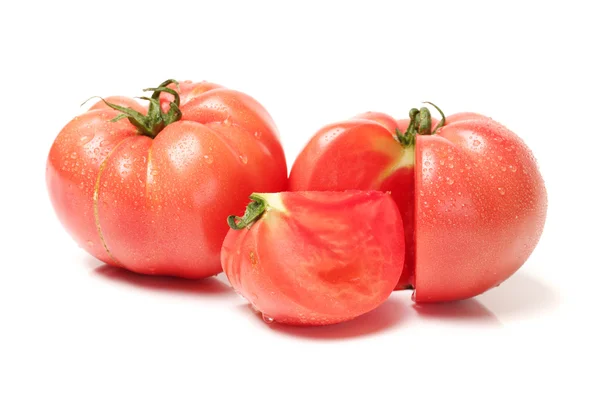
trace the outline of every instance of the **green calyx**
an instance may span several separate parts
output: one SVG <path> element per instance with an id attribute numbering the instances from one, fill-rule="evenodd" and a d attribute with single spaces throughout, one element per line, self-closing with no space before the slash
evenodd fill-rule
<path id="1" fill-rule="evenodd" d="M 258 194 L 253 193 L 249 198 L 253 201 L 247 205 L 247 207 L 244 216 L 240 217 L 238 216 L 232 215 L 227 218 L 228 225 L 235 230 L 240 230 L 248 227 L 254 222 L 259 219 L 266 210 L 267 204 L 265 200 L 257 195 Z"/>
<path id="2" fill-rule="evenodd" d="M 122 113 L 110 121 L 115 122 L 125 118 L 139 130 L 140 134 L 153 138 L 168 125 L 181 119 L 182 114 L 179 108 L 180 104 L 180 97 L 177 91 L 166 86 L 172 84 L 179 85 L 176 80 L 171 79 L 165 81 L 155 88 L 147 88 L 142 91 L 153 91 L 152 97 L 138 97 L 149 102 L 148 111 L 146 115 L 136 111 L 134 109 L 110 103 L 101 98 L 106 105 Z M 173 95 L 174 100 L 170 102 L 168 111 L 164 113 L 160 105 L 160 94 L 163 92 Z"/>
<path id="3" fill-rule="evenodd" d="M 395 133 L 398 140 L 403 146 L 407 147 L 414 146 L 416 137 L 416 135 L 430 135 L 434 133 L 445 124 L 445 115 L 436 105 L 430 102 L 423 102 L 432 106 L 441 114 L 441 119 L 434 129 L 432 131 L 431 113 L 427 107 L 423 107 L 420 109 L 412 108 L 409 112 L 410 121 L 405 133 L 402 133 L 397 127 Z"/>

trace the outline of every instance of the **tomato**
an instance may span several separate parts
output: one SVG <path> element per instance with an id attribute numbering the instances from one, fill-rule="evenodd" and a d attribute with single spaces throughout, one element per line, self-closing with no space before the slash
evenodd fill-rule
<path id="1" fill-rule="evenodd" d="M 458 300 L 475 296 L 504 281 L 523 265 L 539 241 L 545 221 L 547 206 L 547 197 L 544 183 L 532 153 L 518 136 L 491 119 L 475 113 L 459 113 L 442 119 L 439 123 L 431 117 L 427 108 L 410 110 L 410 120 L 395 121 L 391 116 L 379 113 L 367 113 L 347 121 L 329 125 L 317 132 L 297 158 L 290 174 L 290 190 L 305 190 L 376 189 L 390 191 L 403 216 L 406 241 L 406 257 L 404 270 L 396 288 L 415 288 L 414 298 L 417 302 Z"/>
<path id="2" fill-rule="evenodd" d="M 343 192 L 289 192 L 269 194 L 253 194 L 244 217 L 229 217 L 231 229 L 225 238 L 221 257 L 224 270 L 232 286 L 263 314 L 264 321 L 300 325 L 325 325 L 349 320 L 379 306 L 392 292 L 403 267 L 404 250 L 402 219 L 390 194 L 376 191 L 347 191 Z"/>
<path id="3" fill-rule="evenodd" d="M 126 97 L 112 97 L 98 103 L 66 125 L 55 140 L 48 157 L 46 175 L 50 197 L 59 219 L 80 246 L 101 261 L 140 273 L 198 278 L 210 276 L 220 272 L 220 248 L 227 231 L 226 217 L 233 211 L 243 211 L 248 195 L 254 191 L 277 192 L 287 188 L 287 167 L 275 124 L 262 106 L 248 95 L 208 83 L 183 82 L 177 91 L 173 80 L 169 80 L 154 90 L 148 108 Z"/>

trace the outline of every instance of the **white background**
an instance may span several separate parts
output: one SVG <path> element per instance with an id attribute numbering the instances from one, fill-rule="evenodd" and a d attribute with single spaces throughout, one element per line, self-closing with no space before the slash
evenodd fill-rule
<path id="1" fill-rule="evenodd" d="M 600 35 L 594 1 L 544 2 L 377 2 L 249 2 L 197 1 L 186 5 L 168 1 L 120 2 L 7 1 L 0 6 L 1 73 L 0 192 L 1 277 L 0 282 L 0 402 L 204 402 L 239 401 L 243 402 L 540 401 L 549 397 L 581 402 L 598 401 L 598 341 L 599 234 L 598 159 L 600 128 L 598 41 Z M 58 131 L 80 110 L 79 104 L 92 95 L 133 95 L 168 78 L 213 81 L 251 94 L 268 109 L 279 126 L 289 165 L 309 137 L 322 125 L 371 109 L 402 117 L 422 100 L 434 101 L 447 112 L 474 111 L 492 116 L 523 137 L 537 157 L 549 191 L 548 223 L 538 248 L 521 270 L 501 286 L 471 301 L 415 308 L 408 293 L 395 293 L 378 311 L 346 324 L 326 328 L 300 329 L 265 325 L 226 284 L 225 279 L 196 282 L 142 277 L 107 267 L 78 248 L 57 221 L 47 196 L 44 177 L 46 155 Z"/>

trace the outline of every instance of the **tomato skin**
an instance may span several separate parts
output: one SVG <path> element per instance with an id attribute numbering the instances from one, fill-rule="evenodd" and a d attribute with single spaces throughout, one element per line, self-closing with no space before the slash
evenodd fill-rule
<path id="1" fill-rule="evenodd" d="M 314 135 L 295 161 L 290 174 L 290 191 L 309 190 L 328 190 L 339 191 L 353 189 L 390 191 L 392 197 L 397 204 L 403 219 L 406 255 L 401 278 L 398 282 L 397 289 L 411 287 L 414 270 L 414 148 L 402 146 L 395 137 L 396 126 L 405 131 L 409 121 L 395 121 L 391 116 L 376 112 L 367 112 L 349 120 L 325 126 Z"/>
<path id="2" fill-rule="evenodd" d="M 403 244 L 402 219 L 393 200 L 388 193 L 348 191 L 344 192 L 290 192 L 260 195 L 270 206 L 257 222 L 245 229 L 229 231 L 223 244 L 221 257 L 224 270 L 232 286 L 266 316 L 277 322 L 296 325 L 325 325 L 349 320 L 379 306 L 392 292 L 403 266 Z"/>
<path id="3" fill-rule="evenodd" d="M 547 207 L 547 195 L 543 180 L 531 152 L 520 138 L 500 124 L 488 118 L 474 114 L 462 114 L 448 118 L 451 123 L 440 129 L 436 135 L 416 137 L 416 179 L 417 189 L 415 202 L 416 252 L 416 290 L 414 298 L 417 302 L 448 301 L 473 297 L 501 283 L 518 270 L 530 255 L 539 241 L 544 225 Z"/>
<path id="4" fill-rule="evenodd" d="M 107 263 L 141 273 L 198 278 L 206 277 L 220 272 L 220 248 L 227 231 L 226 217 L 233 212 L 243 212 L 248 195 L 254 191 L 276 192 L 287 189 L 287 170 L 283 152 L 274 123 L 262 106 L 248 96 L 213 84 L 184 82 L 182 86 L 187 91 L 181 105 L 182 119 L 167 126 L 153 139 L 139 134 L 136 128 L 125 119 L 109 122 L 119 114 L 100 101 L 87 112 L 75 118 L 60 132 L 49 153 L 46 174 L 50 198 L 60 220 L 79 245 L 95 257 Z M 210 122 L 197 119 L 197 115 L 209 115 L 212 107 L 231 111 L 230 115 L 222 119 L 216 116 Z M 144 112 L 145 107 L 123 97 L 108 97 L 108 101 Z M 256 127 L 261 129 L 260 136 L 256 136 Z M 206 91 L 193 91 L 201 86 Z M 202 99 L 210 99 L 210 107 Z"/>

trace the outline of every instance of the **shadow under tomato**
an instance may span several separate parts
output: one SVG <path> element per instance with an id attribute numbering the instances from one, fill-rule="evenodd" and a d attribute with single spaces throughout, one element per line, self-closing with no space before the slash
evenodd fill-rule
<path id="1" fill-rule="evenodd" d="M 440 303 L 427 303 L 413 304 L 413 306 L 418 315 L 424 318 L 431 318 L 476 324 L 497 325 L 502 325 L 496 315 L 485 306 L 475 299 L 470 299 L 466 300 Z"/>
<path id="2" fill-rule="evenodd" d="M 490 310 L 504 318 L 517 317 L 527 317 L 536 316 L 546 311 L 550 311 L 558 307 L 560 300 L 560 296 L 557 290 L 552 288 L 531 274 L 521 271 L 516 273 L 499 286 L 476 298 Z"/>
<path id="3" fill-rule="evenodd" d="M 387 331 L 399 325 L 404 315 L 406 308 L 399 299 L 391 297 L 380 306 L 374 310 L 349 321 L 338 324 L 322 326 L 293 326 L 275 323 L 269 324 L 263 324 L 274 331 L 286 335 L 294 337 L 300 337 L 312 339 L 331 340 L 336 340 L 363 337 Z M 256 320 L 262 321 L 260 313 L 254 313 L 249 304 L 246 304 L 242 307 L 253 313 Z"/>
<path id="4" fill-rule="evenodd" d="M 229 294 L 234 295 L 231 289 L 227 284 L 215 277 L 197 280 L 192 280 L 174 277 L 162 276 L 154 276 L 138 274 L 124 269 L 107 265 L 103 265 L 94 269 L 94 273 L 105 279 L 118 283 L 155 291 L 184 294 L 197 295 L 212 295 Z"/>

